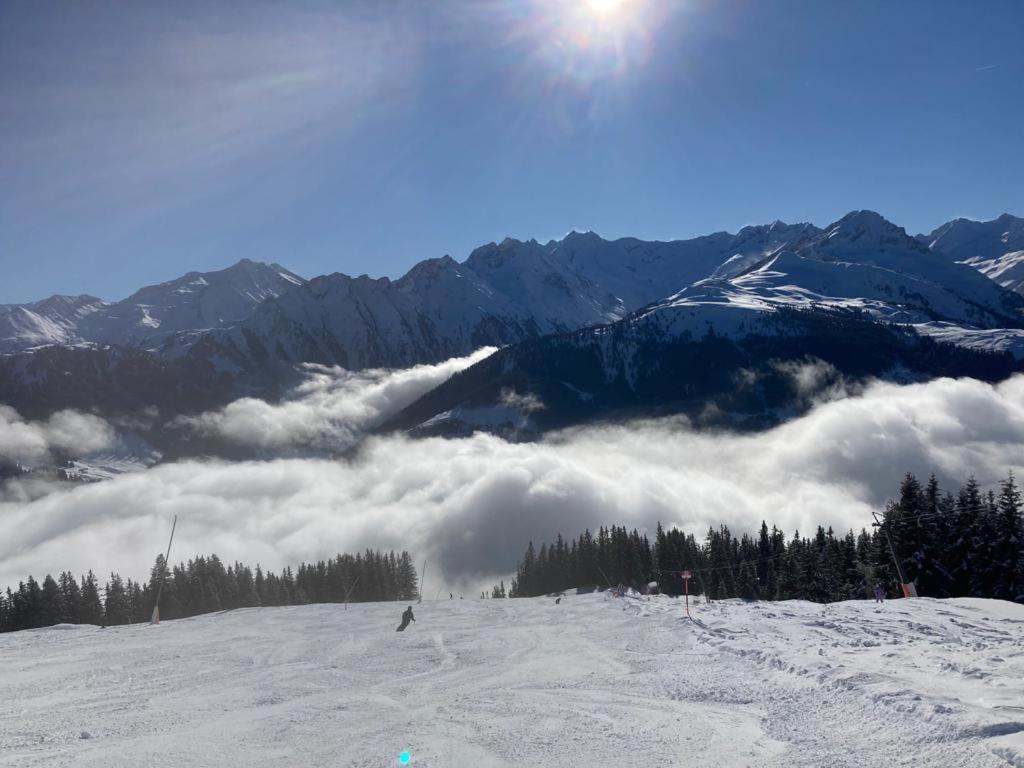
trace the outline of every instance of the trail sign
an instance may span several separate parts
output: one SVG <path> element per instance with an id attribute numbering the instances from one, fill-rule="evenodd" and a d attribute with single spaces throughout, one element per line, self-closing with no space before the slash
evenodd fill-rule
<path id="1" fill-rule="evenodd" d="M 688 583 L 691 578 L 692 574 L 690 570 L 684 570 L 681 572 L 681 576 L 684 581 L 686 606 L 686 613 L 688 618 L 690 618 L 690 615 L 688 603 Z"/>
<path id="2" fill-rule="evenodd" d="M 682 571 L 681 575 L 684 580 L 688 580 L 691 578 L 692 574 L 690 570 L 686 570 Z"/>

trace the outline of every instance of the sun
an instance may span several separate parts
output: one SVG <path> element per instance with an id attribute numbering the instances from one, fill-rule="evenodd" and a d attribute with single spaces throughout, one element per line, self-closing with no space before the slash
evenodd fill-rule
<path id="1" fill-rule="evenodd" d="M 626 4 L 627 0 L 585 0 L 586 4 L 591 11 L 598 16 L 603 17 L 609 17 L 614 15 Z"/>

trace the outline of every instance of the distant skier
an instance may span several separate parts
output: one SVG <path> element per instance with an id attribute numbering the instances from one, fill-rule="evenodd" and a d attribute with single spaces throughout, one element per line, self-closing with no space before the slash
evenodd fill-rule
<path id="1" fill-rule="evenodd" d="M 876 583 L 873 590 L 876 603 L 884 603 L 884 591 L 882 586 L 880 583 Z"/>
<path id="2" fill-rule="evenodd" d="M 454 599 L 453 598 L 453 593 L 450 592 L 450 600 Z"/>
<path id="3" fill-rule="evenodd" d="M 402 614 L 402 623 L 398 626 L 396 631 L 401 632 L 405 630 L 411 621 L 415 621 L 412 608 L 410 605 Z"/>
<path id="4" fill-rule="evenodd" d="M 555 602 L 556 605 L 560 604 L 561 598 L 562 597 L 558 597 Z"/>

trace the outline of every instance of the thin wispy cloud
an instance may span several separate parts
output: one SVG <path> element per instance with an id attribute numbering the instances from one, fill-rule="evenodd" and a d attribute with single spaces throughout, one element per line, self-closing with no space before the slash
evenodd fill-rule
<path id="1" fill-rule="evenodd" d="M 309 145 L 355 128 L 367 110 L 382 102 L 410 76 L 417 45 L 399 26 L 361 16 L 342 5 L 296 8 L 256 2 L 221 9 L 204 3 L 169 6 L 90 3 L 84 6 L 64 6 L 59 17 L 32 5 L 7 16 L 8 34 L 18 33 L 35 41 L 35 46 L 19 45 L 0 58 L 10 75 L 0 77 L 0 160 L 9 184 L 31 176 L 33 184 L 25 186 L 33 206 L 74 202 L 90 211 L 113 205 L 147 206 L 181 202 L 211 186 L 242 181 L 224 172 L 239 160 L 254 158 L 265 173 L 283 153 L 298 155 Z"/>
<path id="2" fill-rule="evenodd" d="M 980 72 L 987 71 L 997 68 L 1002 65 L 998 64 L 992 64 L 974 68 L 976 72 Z"/>

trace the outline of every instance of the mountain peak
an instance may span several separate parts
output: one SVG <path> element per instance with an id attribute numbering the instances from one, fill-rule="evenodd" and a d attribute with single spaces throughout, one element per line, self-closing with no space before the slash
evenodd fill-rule
<path id="1" fill-rule="evenodd" d="M 33 308 L 40 308 L 48 306 L 78 306 L 86 304 L 102 303 L 102 300 L 97 297 L 88 294 L 74 295 L 54 294 L 46 298 L 33 303 Z"/>
<path id="2" fill-rule="evenodd" d="M 929 234 L 920 238 L 931 250 L 942 253 L 954 260 L 967 262 L 971 260 L 986 261 L 998 260 L 1007 254 L 1024 250 L 1024 219 L 1005 213 L 995 219 L 988 221 L 981 221 L 964 218 L 958 218 L 942 225 Z"/>
<path id="3" fill-rule="evenodd" d="M 505 237 L 500 244 L 493 242 L 478 247 L 471 252 L 465 263 L 471 268 L 488 269 L 496 269 L 501 267 L 512 260 L 528 254 L 533 250 L 530 246 L 535 245 L 534 241 L 525 242 L 511 237 Z"/>
<path id="4" fill-rule="evenodd" d="M 878 231 L 889 229 L 901 231 L 905 231 L 891 222 L 878 213 L 868 209 L 850 211 L 828 229 L 836 228 L 851 231 L 868 229 Z"/>
<path id="5" fill-rule="evenodd" d="M 437 258 L 423 260 L 416 264 L 402 277 L 395 281 L 396 283 L 405 284 L 412 282 L 420 278 L 433 278 L 445 271 L 458 268 L 458 263 L 448 254 Z"/>
<path id="6" fill-rule="evenodd" d="M 276 271 L 279 269 L 278 265 L 269 264 L 259 261 L 255 261 L 247 257 L 243 257 L 230 266 L 222 270 L 217 270 L 213 273 L 219 272 L 226 273 L 236 273 L 241 272 L 246 273 L 251 272 Z"/>
<path id="7" fill-rule="evenodd" d="M 896 248 L 905 250 L 922 251 L 927 250 L 923 244 L 909 236 L 904 229 L 886 219 L 876 212 L 869 210 L 857 210 L 851 212 L 827 227 L 821 237 L 816 239 L 811 246 L 838 255 L 839 252 L 865 252 Z"/>
<path id="8" fill-rule="evenodd" d="M 603 242 L 603 238 L 592 230 L 582 232 L 572 229 L 563 239 L 563 243 L 569 245 L 579 245 Z"/>

